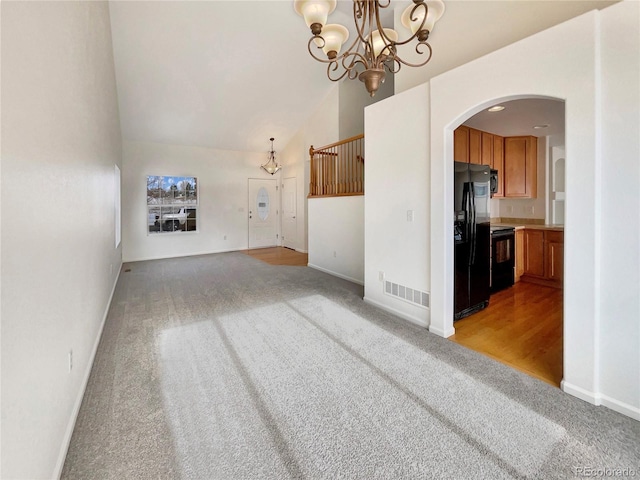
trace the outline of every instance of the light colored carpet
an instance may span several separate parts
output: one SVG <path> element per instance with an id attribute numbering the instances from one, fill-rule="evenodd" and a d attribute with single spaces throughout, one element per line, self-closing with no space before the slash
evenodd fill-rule
<path id="1" fill-rule="evenodd" d="M 362 288 L 305 267 L 273 267 L 238 253 L 128 264 L 131 273 L 122 273 L 67 458 L 63 478 L 181 478 L 206 479 L 304 478 L 313 479 L 476 478 L 572 478 L 579 467 L 633 469 L 640 475 L 640 423 L 606 409 L 593 407 L 552 387 L 362 303 Z"/>

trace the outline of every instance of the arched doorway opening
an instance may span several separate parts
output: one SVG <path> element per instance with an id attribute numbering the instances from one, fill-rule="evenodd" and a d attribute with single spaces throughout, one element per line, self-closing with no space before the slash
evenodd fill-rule
<path id="1" fill-rule="evenodd" d="M 454 131 L 454 216 L 456 225 L 450 241 L 454 244 L 454 302 L 455 334 L 450 339 L 551 384 L 560 386 L 563 370 L 563 290 L 565 105 L 562 99 L 535 97 L 495 100 L 475 114 L 468 115 Z M 465 167 L 477 172 L 491 169 L 493 186 L 490 201 L 483 197 L 482 178 L 476 175 L 476 188 L 471 188 L 473 212 L 486 202 L 480 214 L 467 215 L 461 202 Z M 476 222 L 484 216 L 485 224 Z"/>

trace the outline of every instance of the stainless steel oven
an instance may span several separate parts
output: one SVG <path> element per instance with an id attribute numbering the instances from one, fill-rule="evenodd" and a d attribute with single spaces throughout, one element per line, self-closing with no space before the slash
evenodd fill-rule
<path id="1" fill-rule="evenodd" d="M 513 286 L 514 282 L 515 242 L 515 229 L 512 227 L 507 227 L 491 226 L 491 293 Z"/>

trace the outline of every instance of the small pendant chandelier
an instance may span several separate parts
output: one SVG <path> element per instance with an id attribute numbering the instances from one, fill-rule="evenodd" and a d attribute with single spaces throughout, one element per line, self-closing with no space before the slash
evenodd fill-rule
<path id="1" fill-rule="evenodd" d="M 326 24 L 328 15 L 336 8 L 336 0 L 294 0 L 295 11 L 303 17 L 312 34 L 308 44 L 309 53 L 315 60 L 327 64 L 327 77 L 333 81 L 338 81 L 346 76 L 350 79 L 360 78 L 372 98 L 385 79 L 385 70 L 391 73 L 398 72 L 403 64 L 412 67 L 421 67 L 431 60 L 432 48 L 427 41 L 436 21 L 441 17 L 445 8 L 442 0 L 414 0 L 404 11 L 400 21 L 413 34 L 404 40 L 399 40 L 397 32 L 390 28 L 383 28 L 379 11 L 390 6 L 392 0 L 353 0 L 353 18 L 357 37 L 344 53 L 339 52 L 349 38 L 349 30 L 340 24 Z M 419 54 L 428 54 L 423 62 L 415 64 L 405 61 L 398 55 L 397 46 L 404 45 L 416 39 L 415 51 Z M 322 50 L 326 56 L 317 56 L 313 50 Z"/>
<path id="2" fill-rule="evenodd" d="M 271 150 L 269 151 L 268 162 L 260 167 L 270 174 L 273 175 L 281 169 L 281 168 L 277 163 L 275 159 L 275 152 L 273 148 L 273 144 L 274 138 L 270 138 L 271 144 Z"/>

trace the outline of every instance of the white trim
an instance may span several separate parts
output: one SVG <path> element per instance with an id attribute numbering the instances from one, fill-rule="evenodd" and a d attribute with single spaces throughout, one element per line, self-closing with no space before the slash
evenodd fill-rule
<path id="1" fill-rule="evenodd" d="M 444 330 L 432 324 L 430 325 L 429 326 L 429 331 L 441 337 L 446 338 L 447 338 L 455 334 L 455 328 L 451 326 L 451 330 Z"/>
<path id="2" fill-rule="evenodd" d="M 179 254 L 175 254 L 160 256 L 144 257 L 128 259 L 123 259 L 123 263 L 137 262 L 141 261 L 158 260 L 187 257 L 193 256 L 206 255 L 221 253 L 237 252 L 243 250 L 247 250 L 247 246 L 243 247 L 239 247 L 228 249 L 216 250 L 210 251 L 194 252 Z"/>
<path id="3" fill-rule="evenodd" d="M 602 405 L 610 409 L 639 421 L 640 421 L 640 408 L 634 406 L 620 401 L 605 395 L 601 395 L 601 405 Z"/>
<path id="4" fill-rule="evenodd" d="M 54 472 L 54 478 L 60 478 L 64 465 L 79 412 L 84 396 L 95 358 L 102 334 L 105 325 L 122 268 L 122 262 L 118 268 L 118 273 L 115 279 L 103 316 L 89 359 L 84 375 L 82 387 L 78 393 L 67 427 L 59 453 Z"/>
<path id="5" fill-rule="evenodd" d="M 578 386 L 569 383 L 562 379 L 560 387 L 565 393 L 569 394 L 594 405 L 601 405 L 601 396 L 595 393 L 584 389 Z"/>
<path id="6" fill-rule="evenodd" d="M 310 263 L 308 263 L 307 266 L 314 269 L 318 270 L 343 279 L 357 284 L 363 286 L 364 286 L 364 282 L 361 280 L 355 279 L 351 277 L 332 271 L 318 266 Z"/>
<path id="7" fill-rule="evenodd" d="M 383 310 L 410 322 L 418 326 L 425 328 L 429 328 L 429 323 L 416 317 L 412 316 L 381 303 L 375 300 L 373 300 L 365 296 L 363 299 L 365 303 L 367 303 Z"/>
<path id="8" fill-rule="evenodd" d="M 563 380 L 561 383 L 561 388 L 565 393 L 569 394 L 596 406 L 603 406 L 634 419 L 640 421 L 640 408 L 601 394 L 588 391 L 577 386 L 570 384 Z"/>
<path id="9" fill-rule="evenodd" d="M 308 254 L 308 250 L 302 249 L 300 249 L 296 248 L 295 251 L 306 254 Z"/>

